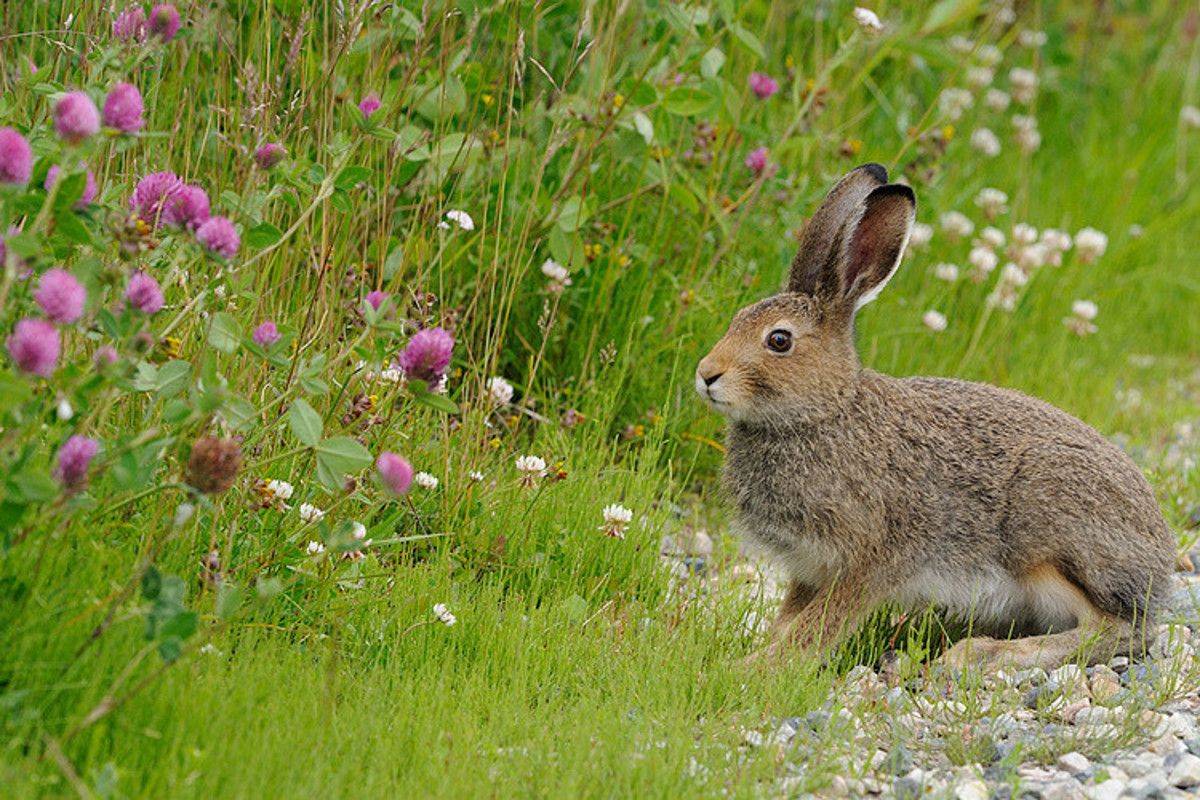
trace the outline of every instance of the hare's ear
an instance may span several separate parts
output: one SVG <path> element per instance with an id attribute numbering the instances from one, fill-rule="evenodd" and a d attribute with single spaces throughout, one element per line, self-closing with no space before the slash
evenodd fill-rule
<path id="1" fill-rule="evenodd" d="M 858 167 L 847 174 L 832 188 L 804 229 L 799 250 L 792 263 L 787 286 L 787 292 L 811 295 L 834 295 L 841 288 L 837 258 L 840 254 L 840 235 L 847 222 L 858 214 L 866 197 L 875 189 L 887 183 L 888 175 L 886 168 L 876 163 L 869 163 Z"/>
<path id="2" fill-rule="evenodd" d="M 840 239 L 841 249 L 840 263 L 842 298 L 852 303 L 855 310 L 875 299 L 899 266 L 915 220 L 916 212 L 915 194 L 910 187 L 898 184 L 889 184 L 875 189 L 865 198 L 860 217 L 848 221 Z"/>

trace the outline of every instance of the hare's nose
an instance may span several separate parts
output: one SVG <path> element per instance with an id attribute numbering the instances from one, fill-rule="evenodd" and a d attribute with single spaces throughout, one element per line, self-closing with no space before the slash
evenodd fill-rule
<path id="1" fill-rule="evenodd" d="M 723 373 L 718 373 L 708 376 L 700 375 L 706 386 L 711 386 L 715 382 L 721 377 L 722 377 Z"/>

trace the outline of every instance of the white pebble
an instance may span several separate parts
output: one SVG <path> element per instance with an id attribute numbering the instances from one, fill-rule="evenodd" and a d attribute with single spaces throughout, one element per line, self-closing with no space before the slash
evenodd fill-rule
<path id="1" fill-rule="evenodd" d="M 1200 757 L 1187 753 L 1182 756 L 1168 777 L 1169 784 L 1181 788 L 1188 788 L 1200 786 Z"/>

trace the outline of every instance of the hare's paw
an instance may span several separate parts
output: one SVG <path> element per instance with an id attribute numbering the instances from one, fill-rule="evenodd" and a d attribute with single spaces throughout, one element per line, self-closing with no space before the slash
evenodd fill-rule
<path id="1" fill-rule="evenodd" d="M 988 637 L 973 637 L 961 640 L 942 655 L 941 661 L 947 668 L 962 670 L 973 668 L 980 668 L 986 670 L 994 670 L 1000 666 L 1007 652 L 1004 642 Z"/>

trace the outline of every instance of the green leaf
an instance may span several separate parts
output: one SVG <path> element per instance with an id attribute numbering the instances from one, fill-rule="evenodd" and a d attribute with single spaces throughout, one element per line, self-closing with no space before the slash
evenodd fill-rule
<path id="1" fill-rule="evenodd" d="M 282 239 L 283 233 L 279 228 L 267 222 L 263 222 L 245 232 L 245 239 L 247 246 L 253 249 L 263 249 L 272 246 Z"/>
<path id="2" fill-rule="evenodd" d="M 160 572 L 154 565 L 150 565 L 147 570 L 143 575 L 140 584 L 141 595 L 148 600 L 155 600 L 158 598 L 162 588 L 162 577 Z"/>
<path id="3" fill-rule="evenodd" d="M 761 59 L 765 57 L 765 50 L 761 41 L 757 36 L 737 23 L 731 23 L 730 27 L 734 33 L 735 41 L 744 49 Z"/>
<path id="4" fill-rule="evenodd" d="M 162 659 L 166 662 L 171 662 L 176 660 L 182 655 L 183 647 L 183 643 L 181 639 L 173 636 L 173 637 L 164 638 L 159 644 L 158 651 Z"/>
<path id="5" fill-rule="evenodd" d="M 642 137 L 646 144 L 649 145 L 653 142 L 654 136 L 654 127 L 652 122 L 646 114 L 642 112 L 638 112 L 634 114 L 633 120 L 635 128 Z"/>
<path id="6" fill-rule="evenodd" d="M 577 231 L 590 215 L 587 205 L 587 201 L 578 195 L 572 195 L 563 204 L 555 221 L 557 226 L 567 232 Z"/>
<path id="7" fill-rule="evenodd" d="M 282 593 L 283 587 L 281 578 L 276 577 L 260 578 L 256 579 L 255 588 L 256 594 L 260 600 L 270 600 Z"/>
<path id="8" fill-rule="evenodd" d="M 577 594 L 573 594 L 562 602 L 561 607 L 568 618 L 574 621 L 581 621 L 586 617 L 587 609 L 587 603 L 585 599 Z"/>
<path id="9" fill-rule="evenodd" d="M 326 394 L 330 391 L 330 387 L 328 383 L 319 377 L 305 376 L 300 377 L 298 381 L 301 387 L 309 394 L 318 396 L 322 396 Z"/>
<path id="10" fill-rule="evenodd" d="M 323 431 L 323 423 L 319 414 L 305 400 L 299 399 L 292 403 L 288 413 L 289 426 L 296 437 L 302 444 L 311 447 L 316 447 L 320 444 Z"/>
<path id="11" fill-rule="evenodd" d="M 26 465 L 24 468 L 10 476 L 10 483 L 16 490 L 17 500 L 36 504 L 50 502 L 61 494 L 61 487 L 46 473 Z"/>
<path id="12" fill-rule="evenodd" d="M 679 116 L 693 116 L 701 114 L 710 109 L 716 101 L 716 97 L 707 91 L 689 87 L 676 87 L 667 94 L 664 105 L 669 113 Z"/>
<path id="13" fill-rule="evenodd" d="M 189 417 L 192 411 L 192 405 L 188 400 L 180 399 L 176 399 L 171 401 L 164 406 L 163 413 L 163 421 L 171 425 L 177 425 L 181 423 Z"/>
<path id="14" fill-rule="evenodd" d="M 62 182 L 55 199 L 54 209 L 56 213 L 69 210 L 76 202 L 80 200 L 86 187 L 86 172 L 79 172 L 60 179 Z"/>
<path id="15" fill-rule="evenodd" d="M 226 619 L 234 615 L 241 606 L 243 594 L 241 588 L 229 583 L 223 583 L 218 590 L 215 609 L 218 618 Z"/>
<path id="16" fill-rule="evenodd" d="M 350 190 L 355 188 L 361 183 L 368 181 L 372 174 L 372 170 L 359 166 L 348 166 L 341 171 L 335 179 L 334 184 L 337 189 Z"/>
<path id="17" fill-rule="evenodd" d="M 725 54 L 718 48 L 714 47 L 707 51 L 701 59 L 700 66 L 702 76 L 710 79 L 716 77 L 726 60 Z"/>
<path id="18" fill-rule="evenodd" d="M 208 344 L 219 351 L 230 354 L 237 352 L 241 345 L 242 334 L 240 325 L 234 317 L 224 312 L 218 312 L 212 316 L 208 339 Z"/>
<path id="19" fill-rule="evenodd" d="M 318 480 L 327 488 L 335 491 L 342 489 L 345 474 L 363 469 L 371 464 L 372 458 L 368 450 L 356 441 L 347 437 L 334 437 L 322 441 L 317 447 L 317 457 L 316 461 Z"/>
<path id="20" fill-rule="evenodd" d="M 172 360 L 158 368 L 155 378 L 154 389 L 159 399 L 173 397 L 186 389 L 189 383 L 192 366 L 189 362 L 178 360 Z"/>
<path id="21" fill-rule="evenodd" d="M 93 241 L 90 231 L 73 213 L 68 212 L 55 217 L 55 233 L 74 243 L 84 245 L 92 245 Z"/>
<path id="22" fill-rule="evenodd" d="M 250 429 L 258 419 L 258 412 L 254 405 L 239 396 L 228 396 L 225 402 L 225 417 L 233 432 L 239 432 Z"/>
<path id="23" fill-rule="evenodd" d="M 448 414 L 459 414 L 461 409 L 451 400 L 443 395 L 435 394 L 427 391 L 419 394 L 414 394 L 414 399 L 418 402 L 426 406 Z"/>
<path id="24" fill-rule="evenodd" d="M 190 638 L 199 628 L 199 615 L 193 611 L 180 611 L 169 618 L 159 629 L 159 635 L 165 638 L 174 636 L 183 639 Z"/>
<path id="25" fill-rule="evenodd" d="M 931 6 L 922 27 L 922 33 L 929 33 L 941 28 L 951 26 L 964 19 L 975 16 L 978 12 L 979 0 L 940 0 Z"/>
<path id="26" fill-rule="evenodd" d="M 404 245 L 398 245 L 390 251 L 385 260 L 383 267 L 382 276 L 385 282 L 389 282 L 394 279 L 404 262 Z"/>

